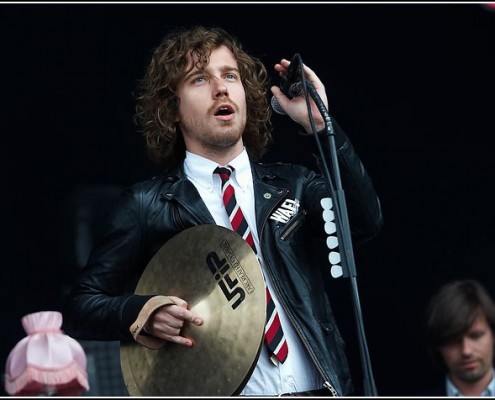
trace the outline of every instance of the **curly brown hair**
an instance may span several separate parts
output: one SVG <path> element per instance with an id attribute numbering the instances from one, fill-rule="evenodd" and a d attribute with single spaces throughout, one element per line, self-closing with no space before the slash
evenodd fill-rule
<path id="1" fill-rule="evenodd" d="M 264 155 L 271 140 L 271 111 L 267 97 L 269 78 L 264 64 L 256 57 L 251 56 L 245 51 L 237 38 L 218 27 L 208 28 L 200 25 L 190 28 L 178 28 L 168 33 L 152 54 L 151 60 L 146 70 L 144 78 L 140 80 L 139 91 L 136 97 L 136 107 L 135 122 L 140 126 L 146 140 L 147 150 L 149 157 L 157 166 L 167 168 L 182 161 L 185 157 L 185 144 L 177 122 L 174 122 L 178 101 L 175 91 L 178 83 L 192 68 L 189 64 L 188 55 L 195 55 L 199 61 L 199 68 L 207 66 L 212 51 L 222 45 L 227 47 L 233 54 L 237 62 L 246 95 L 247 111 L 246 127 L 243 133 L 243 141 L 249 155 L 254 160 L 258 160 Z"/>

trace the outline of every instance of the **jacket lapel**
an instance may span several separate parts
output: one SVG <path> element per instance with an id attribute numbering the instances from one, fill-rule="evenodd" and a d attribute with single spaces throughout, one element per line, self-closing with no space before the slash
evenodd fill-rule
<path id="1" fill-rule="evenodd" d="M 192 223 L 193 225 L 210 224 L 216 223 L 194 185 L 187 179 L 183 171 L 182 167 L 177 167 L 166 172 L 164 176 L 165 181 L 171 182 L 170 184 L 165 186 L 163 191 L 160 193 L 162 198 L 169 201 L 177 201 L 186 212 L 181 214 L 180 216 L 184 223 Z"/>

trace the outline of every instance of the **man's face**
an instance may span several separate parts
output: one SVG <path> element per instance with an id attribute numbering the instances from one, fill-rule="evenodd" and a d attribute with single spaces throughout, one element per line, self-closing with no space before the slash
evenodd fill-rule
<path id="1" fill-rule="evenodd" d="M 229 49 L 223 46 L 212 51 L 209 63 L 205 68 L 200 70 L 195 66 L 178 84 L 176 94 L 179 98 L 178 121 L 188 150 L 194 153 L 205 156 L 212 152 L 217 153 L 222 153 L 226 151 L 239 151 L 243 149 L 242 136 L 246 123 L 246 97 L 239 73 L 237 62 Z M 190 64 L 194 61 L 190 56 Z"/>
<path id="2" fill-rule="evenodd" d="M 491 374 L 492 364 L 493 360 L 494 338 L 493 333 L 483 313 L 480 314 L 473 323 L 468 332 L 459 339 L 448 343 L 440 347 L 440 352 L 449 371 L 450 376 L 454 382 L 458 381 L 467 382 L 475 382 Z"/>

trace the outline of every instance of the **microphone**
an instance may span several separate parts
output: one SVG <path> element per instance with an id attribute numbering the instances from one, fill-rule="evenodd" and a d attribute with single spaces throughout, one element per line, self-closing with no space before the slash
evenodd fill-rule
<path id="1" fill-rule="evenodd" d="M 287 92 L 288 93 L 282 92 L 287 95 L 286 96 L 290 98 L 297 97 L 302 94 L 303 91 L 301 82 L 295 82 L 288 87 Z M 286 115 L 285 111 L 284 111 L 275 97 L 276 96 L 272 96 L 271 101 L 271 105 L 273 110 L 277 113 L 281 115 Z"/>
<path id="2" fill-rule="evenodd" d="M 290 84 L 286 89 L 281 91 L 288 97 L 291 98 L 297 97 L 302 94 L 303 90 L 301 81 L 297 81 L 297 82 Z"/>
<path id="3" fill-rule="evenodd" d="M 302 65 L 300 56 L 297 52 L 292 58 L 291 62 L 285 76 L 281 78 L 280 88 L 282 92 L 290 99 L 297 97 L 303 93 L 303 89 L 301 81 L 301 77 Z M 286 115 L 285 111 L 282 108 L 275 97 L 276 96 L 272 96 L 271 101 L 271 106 L 275 112 L 281 115 Z"/>

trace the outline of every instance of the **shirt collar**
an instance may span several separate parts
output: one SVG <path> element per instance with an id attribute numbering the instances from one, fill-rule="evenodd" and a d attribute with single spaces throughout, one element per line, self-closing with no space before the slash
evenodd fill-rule
<path id="1" fill-rule="evenodd" d="M 492 368 L 492 378 L 483 395 L 485 396 L 494 397 L 495 395 L 495 372 Z"/>
<path id="2" fill-rule="evenodd" d="M 184 170 L 188 179 L 192 180 L 206 188 L 211 188 L 213 184 L 213 172 L 218 165 L 217 163 L 209 159 L 193 153 L 186 151 L 186 156 L 184 162 Z M 249 158 L 245 147 L 242 152 L 235 158 L 228 163 L 229 166 L 233 167 L 234 171 L 232 175 L 242 189 L 246 188 L 251 180 L 251 171 Z"/>
<path id="3" fill-rule="evenodd" d="M 495 396 L 495 370 L 492 369 L 492 378 L 488 385 L 485 389 L 481 394 L 480 396 L 485 397 L 491 397 Z M 453 383 L 447 375 L 446 380 L 446 382 L 447 396 L 452 397 L 456 397 L 463 396 L 462 394 Z"/>
<path id="4" fill-rule="evenodd" d="M 252 181 L 251 176 L 251 172 L 249 158 L 245 149 L 239 155 L 227 164 L 232 167 L 233 167 L 234 171 L 232 175 L 237 182 L 241 189 L 245 190 L 251 181 Z"/>

